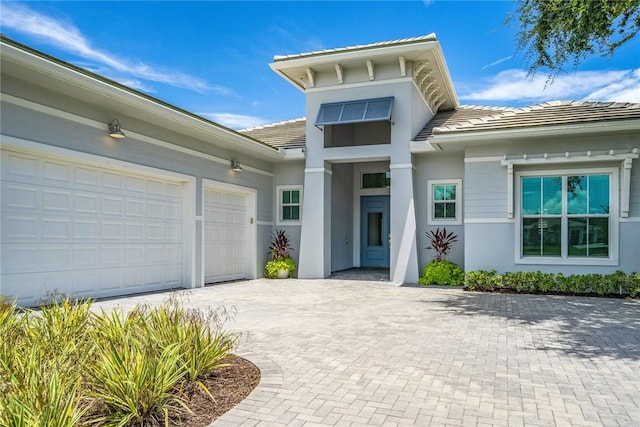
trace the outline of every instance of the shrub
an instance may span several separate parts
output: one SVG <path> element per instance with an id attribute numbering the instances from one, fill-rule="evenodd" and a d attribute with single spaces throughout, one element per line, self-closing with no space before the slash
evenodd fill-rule
<path id="1" fill-rule="evenodd" d="M 465 284 L 469 290 L 492 291 L 502 288 L 503 282 L 502 283 L 503 278 L 501 275 L 497 275 L 495 270 L 493 269 L 489 271 L 481 270 L 469 272 L 465 281 Z"/>
<path id="2" fill-rule="evenodd" d="M 640 296 L 640 273 L 633 273 L 629 275 L 625 283 L 625 290 L 631 297 L 635 297 Z"/>
<path id="3" fill-rule="evenodd" d="M 556 285 L 555 280 L 555 274 L 551 273 L 543 273 L 539 271 L 533 272 L 525 271 L 523 272 L 508 272 L 504 274 L 504 287 L 516 290 L 518 292 L 527 293 L 544 292 L 548 292 L 554 289 Z"/>
<path id="4" fill-rule="evenodd" d="M 271 260 L 266 263 L 265 268 L 265 276 L 268 278 L 277 278 L 279 270 L 287 270 L 290 276 L 295 272 L 296 268 L 295 262 L 290 258 L 285 258 L 283 259 Z"/>
<path id="5" fill-rule="evenodd" d="M 432 249 L 436 251 L 434 259 L 440 261 L 444 260 L 449 253 L 451 249 L 453 243 L 457 241 L 457 236 L 452 232 L 447 232 L 445 227 L 441 231 L 438 227 L 435 231 L 431 230 L 425 233 L 427 237 L 430 241 L 430 245 L 425 249 Z"/>
<path id="6" fill-rule="evenodd" d="M 269 253 L 274 261 L 277 260 L 290 258 L 290 252 L 292 250 L 288 236 L 286 234 L 285 230 L 276 230 L 274 234 L 270 243 L 269 249 L 270 249 Z"/>
<path id="7" fill-rule="evenodd" d="M 462 285 L 464 281 L 464 273 L 462 269 L 460 269 L 458 265 L 451 261 L 434 259 L 425 267 L 423 276 L 419 278 L 418 283 L 424 285 L 433 285 L 431 284 L 457 286 Z"/>

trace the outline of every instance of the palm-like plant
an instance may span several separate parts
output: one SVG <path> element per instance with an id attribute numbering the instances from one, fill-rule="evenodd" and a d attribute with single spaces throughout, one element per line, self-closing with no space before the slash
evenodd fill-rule
<path id="1" fill-rule="evenodd" d="M 447 232 L 446 228 L 441 229 L 438 227 L 435 231 L 431 230 L 425 233 L 427 237 L 430 241 L 430 245 L 425 249 L 432 249 L 436 251 L 436 255 L 434 256 L 434 260 L 439 261 L 443 261 L 450 251 L 453 243 L 457 241 L 457 235 L 452 232 Z"/>

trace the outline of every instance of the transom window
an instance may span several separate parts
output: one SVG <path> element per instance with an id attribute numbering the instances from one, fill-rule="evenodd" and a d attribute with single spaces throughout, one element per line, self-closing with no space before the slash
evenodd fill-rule
<path id="1" fill-rule="evenodd" d="M 611 174 L 569 174 L 565 175 L 535 176 L 521 176 L 521 256 L 526 257 L 556 257 L 560 258 L 583 257 L 609 257 L 610 213 L 611 200 L 610 187 Z"/>
<path id="2" fill-rule="evenodd" d="M 462 181 L 459 179 L 451 180 L 428 180 L 428 186 L 429 190 L 428 221 L 429 225 L 458 225 L 462 223 L 461 212 L 461 189 Z"/>
<path id="3" fill-rule="evenodd" d="M 381 172 L 379 173 L 362 173 L 362 189 L 373 188 L 390 188 L 390 172 Z"/>
<path id="4" fill-rule="evenodd" d="M 285 187 L 278 187 L 278 225 L 289 224 L 299 224 L 301 217 L 301 206 L 302 186 L 290 186 Z"/>

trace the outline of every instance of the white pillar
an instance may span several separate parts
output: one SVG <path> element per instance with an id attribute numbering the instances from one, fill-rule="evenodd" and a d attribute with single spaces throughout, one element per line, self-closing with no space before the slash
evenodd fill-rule
<path id="1" fill-rule="evenodd" d="M 395 283 L 417 283 L 419 272 L 416 238 L 416 212 L 414 199 L 413 166 L 411 163 L 392 164 L 390 165 L 391 175 L 391 245 L 390 252 L 391 258 L 390 273 L 391 281 Z"/>
<path id="2" fill-rule="evenodd" d="M 327 278 L 331 273 L 331 170 L 324 168 L 306 168 L 305 173 L 302 213 L 299 262 L 298 269 L 298 278 L 307 279 Z"/>

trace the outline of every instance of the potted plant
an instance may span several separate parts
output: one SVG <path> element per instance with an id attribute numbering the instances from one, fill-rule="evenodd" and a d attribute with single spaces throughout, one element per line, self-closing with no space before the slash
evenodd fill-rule
<path id="1" fill-rule="evenodd" d="M 295 262 L 293 260 L 290 256 L 290 252 L 292 250 L 289 239 L 284 230 L 276 230 L 273 236 L 269 247 L 271 258 L 265 265 L 265 276 L 268 278 L 287 278 L 295 272 L 296 268 Z"/>

